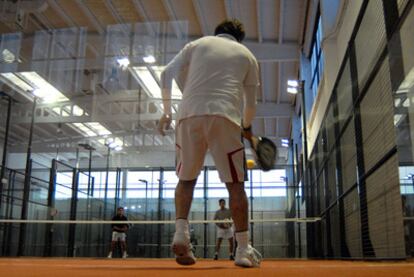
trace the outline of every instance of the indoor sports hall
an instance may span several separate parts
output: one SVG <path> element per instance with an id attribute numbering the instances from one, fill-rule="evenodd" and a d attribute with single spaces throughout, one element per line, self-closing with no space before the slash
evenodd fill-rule
<path id="1" fill-rule="evenodd" d="M 258 276 L 414 276 L 414 105 L 414 37 L 414 1 L 409 0 L 0 0 L 0 276 Z M 207 154 L 196 182 L 188 222 L 189 253 L 197 259 L 194 265 L 181 266 L 172 245 L 177 227 L 176 191 L 181 165 L 176 135 L 182 126 L 181 106 L 190 92 L 184 91 L 189 79 L 175 78 L 170 89 L 171 126 L 161 135 L 158 129 L 167 108 L 163 77 L 168 64 L 191 43 L 205 37 L 215 38 L 216 26 L 227 19 L 237 19 L 244 25 L 245 36 L 242 45 L 257 61 L 257 78 L 255 116 L 248 130 L 241 122 L 241 134 L 248 132 L 276 147 L 276 155 L 266 167 L 259 148 L 244 139 L 244 188 L 248 205 L 248 242 L 262 257 L 260 265 L 249 269 L 237 266 L 241 247 L 235 238 L 220 238 L 219 228 L 228 228 L 236 238 L 234 219 L 217 216 L 221 210 L 230 209 L 236 213 L 211 150 Z M 233 179 L 232 156 L 227 154 Z M 240 87 L 240 93 L 246 93 L 246 87 Z M 230 65 L 223 59 L 222 68 Z M 189 77 L 194 68 L 189 64 Z"/>

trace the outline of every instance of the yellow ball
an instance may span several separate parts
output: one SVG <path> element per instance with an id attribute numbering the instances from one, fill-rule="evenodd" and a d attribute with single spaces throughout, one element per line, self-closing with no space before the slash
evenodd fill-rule
<path id="1" fill-rule="evenodd" d="M 255 161 L 251 159 L 248 159 L 246 162 L 247 168 L 249 169 L 253 169 L 255 166 Z"/>

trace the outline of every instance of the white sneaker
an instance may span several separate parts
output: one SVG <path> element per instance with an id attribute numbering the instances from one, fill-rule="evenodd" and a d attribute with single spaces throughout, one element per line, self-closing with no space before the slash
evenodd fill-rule
<path id="1" fill-rule="evenodd" d="M 112 252 L 109 252 L 108 256 L 106 257 L 108 258 L 112 258 Z"/>
<path id="2" fill-rule="evenodd" d="M 122 258 L 124 259 L 128 257 L 126 250 L 125 252 L 123 252 Z"/>
<path id="3" fill-rule="evenodd" d="M 254 248 L 248 244 L 247 248 L 241 249 L 238 247 L 236 251 L 235 264 L 236 265 L 242 267 L 259 267 L 261 262 L 262 258 L 261 254 Z"/>
<path id="4" fill-rule="evenodd" d="M 190 242 L 190 238 L 189 234 L 181 233 L 177 233 L 177 231 L 174 235 L 173 242 L 171 247 L 176 257 L 176 262 L 181 265 L 190 265 L 195 264 L 196 260 L 194 255 L 192 251 L 192 246 Z"/>

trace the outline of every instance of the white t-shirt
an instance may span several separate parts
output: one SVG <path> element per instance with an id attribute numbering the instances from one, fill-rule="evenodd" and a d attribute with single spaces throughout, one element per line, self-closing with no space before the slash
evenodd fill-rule
<path id="1" fill-rule="evenodd" d="M 241 122 L 241 112 L 243 100 L 244 86 L 259 86 L 259 74 L 257 61 L 251 52 L 243 45 L 239 43 L 230 35 L 222 34 L 216 36 L 207 36 L 194 41 L 187 44 L 173 60 L 169 63 L 165 69 L 164 76 L 162 83 L 163 88 L 170 87 L 172 78 L 176 78 L 179 83 L 184 83 L 183 97 L 178 112 L 178 120 L 194 116 L 205 115 L 219 115 L 227 118 L 239 126 Z M 245 97 L 251 101 L 255 101 L 256 97 Z"/>

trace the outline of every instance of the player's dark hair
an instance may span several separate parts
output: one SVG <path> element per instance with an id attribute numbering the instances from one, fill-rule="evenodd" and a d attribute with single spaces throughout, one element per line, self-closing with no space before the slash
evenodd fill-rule
<path id="1" fill-rule="evenodd" d="M 220 205 L 223 201 L 225 203 L 226 202 L 225 199 L 219 199 L 219 203 Z"/>
<path id="2" fill-rule="evenodd" d="M 215 30 L 215 35 L 222 34 L 228 34 L 233 36 L 238 42 L 242 42 L 245 37 L 245 32 L 243 24 L 238 20 L 236 19 L 226 19 L 217 26 Z"/>

